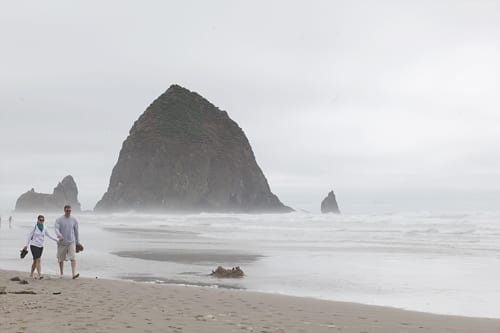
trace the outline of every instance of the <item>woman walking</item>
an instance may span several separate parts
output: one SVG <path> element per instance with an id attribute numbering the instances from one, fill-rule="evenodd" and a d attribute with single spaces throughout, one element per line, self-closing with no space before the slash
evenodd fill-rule
<path id="1" fill-rule="evenodd" d="M 43 251 L 44 241 L 45 236 L 47 236 L 51 239 L 57 242 L 57 239 L 50 234 L 48 230 L 44 225 L 44 221 L 45 219 L 43 215 L 39 215 L 35 226 L 28 235 L 27 238 L 26 246 L 23 247 L 25 251 L 30 244 L 30 249 L 33 257 L 33 261 L 31 269 L 30 277 L 32 278 L 36 268 L 38 275 L 38 280 L 43 278 L 41 271 L 41 256 Z"/>

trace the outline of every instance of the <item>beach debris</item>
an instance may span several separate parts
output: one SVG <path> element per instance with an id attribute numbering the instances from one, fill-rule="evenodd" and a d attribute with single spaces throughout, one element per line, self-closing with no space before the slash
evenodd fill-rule
<path id="1" fill-rule="evenodd" d="M 59 295 L 62 293 L 60 292 L 54 292 L 51 294 L 55 295 Z"/>
<path id="2" fill-rule="evenodd" d="M 212 271 L 211 276 L 214 276 L 220 278 L 240 278 L 244 276 L 244 273 L 239 266 L 228 269 L 223 268 L 222 266 L 218 266 L 216 270 Z"/>
<path id="3" fill-rule="evenodd" d="M 20 277 L 17 276 L 12 278 L 11 277 L 10 281 L 21 281 Z"/>
<path id="4" fill-rule="evenodd" d="M 6 287 L 2 286 L 1 288 L 0 286 L 0 294 L 7 294 L 5 291 Z"/>
<path id="5" fill-rule="evenodd" d="M 18 283 L 21 284 L 25 285 L 30 283 L 26 280 L 22 280 Z"/>
<path id="6" fill-rule="evenodd" d="M 217 320 L 215 319 L 217 318 L 213 315 L 209 314 L 205 315 L 197 315 L 193 317 L 198 321 Z"/>
<path id="7" fill-rule="evenodd" d="M 36 292 L 29 290 L 24 290 L 22 291 L 17 291 L 9 292 L 9 294 L 37 294 Z"/>

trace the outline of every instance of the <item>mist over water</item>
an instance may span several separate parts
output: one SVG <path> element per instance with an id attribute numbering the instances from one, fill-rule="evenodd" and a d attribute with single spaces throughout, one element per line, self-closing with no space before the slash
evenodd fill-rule
<path id="1" fill-rule="evenodd" d="M 78 258 L 79 272 L 85 277 L 128 279 L 145 282 L 168 283 L 235 288 L 335 300 L 375 304 L 436 313 L 500 318 L 499 282 L 500 276 L 499 213 L 412 213 L 323 215 L 297 212 L 292 214 L 261 215 L 209 214 L 187 215 L 155 214 L 75 214 L 80 223 L 81 240 L 86 249 Z M 15 214 L 13 228 L 9 230 L 4 217 L 0 231 L 0 268 L 28 271 L 30 259 L 19 260 L 18 252 L 24 243 L 26 235 L 34 223 L 34 214 Z M 207 275 L 219 265 L 230 267 L 240 265 L 246 274 L 245 278 L 233 280 L 213 278 Z M 46 274 L 57 274 L 55 243 L 47 239 L 42 262 Z M 52 229 L 56 215 L 51 214 L 46 217 L 48 227 Z"/>

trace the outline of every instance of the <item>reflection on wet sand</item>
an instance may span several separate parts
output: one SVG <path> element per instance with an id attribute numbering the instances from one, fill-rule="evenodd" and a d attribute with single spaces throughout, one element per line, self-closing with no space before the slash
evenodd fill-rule
<path id="1" fill-rule="evenodd" d="M 201 249 L 194 250 L 186 249 L 151 249 L 149 250 L 122 251 L 112 252 L 112 254 L 122 257 L 167 262 L 172 262 L 184 264 L 217 265 L 233 265 L 233 266 L 246 264 L 254 262 L 264 257 L 261 255 L 247 253 L 223 252 L 219 250 Z"/>

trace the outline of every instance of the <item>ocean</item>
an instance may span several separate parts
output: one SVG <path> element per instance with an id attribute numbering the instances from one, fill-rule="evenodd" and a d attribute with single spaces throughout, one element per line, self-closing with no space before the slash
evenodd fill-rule
<path id="1" fill-rule="evenodd" d="M 288 214 L 269 214 L 255 215 L 225 214 L 165 215 L 136 213 L 103 215 L 87 213 L 74 214 L 80 225 L 80 237 L 85 249 L 78 257 L 78 270 L 83 277 L 136 280 L 145 283 L 169 283 L 212 288 L 235 288 L 256 291 L 386 306 L 433 313 L 479 317 L 500 318 L 500 214 L 480 212 L 460 213 L 408 213 L 337 215 L 297 212 Z M 31 263 L 30 254 L 24 259 L 19 259 L 19 251 L 25 243 L 27 234 L 34 224 L 37 214 L 22 214 L 14 213 L 12 229 L 8 226 L 7 216 L 3 213 L 0 231 L 0 268 L 28 271 Z M 45 274 L 58 275 L 55 243 L 47 238 L 41 264 Z M 240 266 L 247 276 L 240 279 L 218 279 L 208 275 L 219 265 L 226 267 Z M 58 215 L 47 214 L 46 223 L 52 233 L 55 219 Z M 70 266 L 66 265 L 66 275 L 70 276 Z"/>

